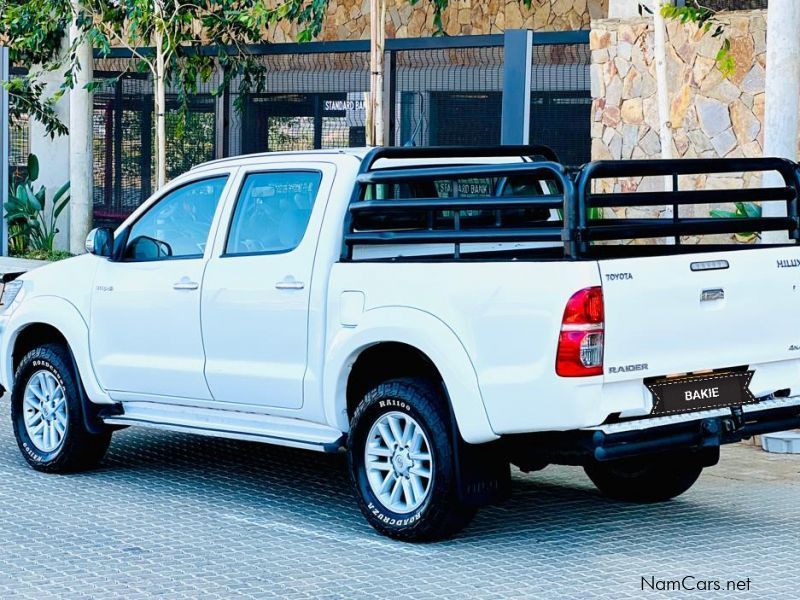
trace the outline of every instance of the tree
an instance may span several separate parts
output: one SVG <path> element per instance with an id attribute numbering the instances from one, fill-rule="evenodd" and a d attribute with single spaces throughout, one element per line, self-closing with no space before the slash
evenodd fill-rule
<path id="1" fill-rule="evenodd" d="M 73 87 L 81 69 L 79 48 L 88 42 L 102 54 L 110 52 L 113 46 L 128 48 L 137 60 L 139 70 L 152 73 L 154 87 L 156 158 L 156 183 L 159 188 L 166 180 L 166 146 L 165 141 L 166 86 L 171 83 L 177 90 L 185 114 L 187 100 L 201 82 L 207 82 L 218 66 L 226 73 L 215 92 L 219 94 L 228 86 L 235 75 L 240 75 L 239 99 L 250 91 L 261 91 L 265 84 L 265 69 L 249 51 L 248 45 L 262 42 L 269 27 L 279 20 L 288 20 L 301 25 L 298 41 L 312 40 L 321 30 L 329 0 L 284 0 L 276 4 L 266 0 L 80 0 L 0 0 L 0 41 L 11 48 L 13 61 L 40 65 L 47 70 L 64 70 L 63 84 L 54 98 L 43 98 L 43 87 L 34 73 L 14 79 L 8 84 L 15 110 L 31 114 L 45 124 L 50 135 L 64 134 L 67 128 L 58 119 L 52 109 L 53 102 Z M 434 28 L 442 34 L 442 14 L 450 0 L 427 0 L 434 6 Z M 77 25 L 76 35 L 71 36 L 69 52 L 66 57 L 59 56 L 61 40 L 71 23 Z M 85 84 L 91 91 L 97 85 L 90 80 Z M 519 0 L 530 8 L 532 0 Z M 207 47 L 215 47 L 216 53 L 206 52 Z M 408 0 L 413 5 L 419 0 Z"/>
<path id="2" fill-rule="evenodd" d="M 127 0 L 121 3 L 110 0 L 84 0 L 75 10 L 75 18 L 83 36 L 105 55 L 115 46 L 127 48 L 137 60 L 137 68 L 152 75 L 154 94 L 156 174 L 156 188 L 162 187 L 166 181 L 166 88 L 171 83 L 177 88 L 184 115 L 189 96 L 196 91 L 199 83 L 208 81 L 219 65 L 226 75 L 214 93 L 219 93 L 230 84 L 232 74 L 240 73 L 244 93 L 252 87 L 261 90 L 264 85 L 264 69 L 250 53 L 247 46 L 261 41 L 270 24 L 281 17 L 280 8 L 271 9 L 262 1 L 243 2 L 239 0 Z M 203 49 L 208 46 L 216 47 L 213 55 Z M 306 15 L 302 13 L 291 17 L 298 20 Z M 73 62 L 70 67 L 74 73 L 75 66 Z"/>

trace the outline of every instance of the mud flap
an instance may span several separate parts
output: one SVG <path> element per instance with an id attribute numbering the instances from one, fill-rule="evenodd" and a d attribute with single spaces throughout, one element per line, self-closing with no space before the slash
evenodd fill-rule
<path id="1" fill-rule="evenodd" d="M 499 503 L 509 498 L 511 493 L 511 487 L 510 464 L 500 440 L 484 444 L 475 445 L 466 443 L 457 435 L 455 456 L 457 481 L 459 498 L 463 504 L 471 506 L 483 506 Z"/>

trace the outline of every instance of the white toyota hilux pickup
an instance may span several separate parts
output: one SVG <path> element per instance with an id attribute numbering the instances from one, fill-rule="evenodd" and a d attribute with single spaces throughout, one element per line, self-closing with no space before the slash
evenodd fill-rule
<path id="1" fill-rule="evenodd" d="M 719 456 L 719 445 L 800 425 L 800 353 L 800 238 L 797 165 L 779 159 L 594 162 L 579 168 L 563 167 L 547 147 L 375 148 L 241 156 L 200 165 L 159 191 L 114 231 L 101 227 L 88 235 L 88 254 L 4 279 L 0 312 L 0 384 L 10 395 L 14 431 L 24 457 L 35 470 L 60 473 L 88 468 L 100 461 L 115 429 L 142 426 L 347 454 L 356 497 L 366 518 L 380 533 L 406 540 L 438 540 L 460 531 L 480 506 L 503 500 L 510 492 L 510 464 L 530 472 L 552 463 L 580 465 L 603 493 L 625 501 L 656 502 L 683 494 Z M 744 172 L 778 173 L 782 186 L 735 190 L 679 189 L 685 175 Z M 698 217 L 693 205 L 749 200 L 785 201 L 787 216 L 733 219 Z M 672 192 L 598 193 L 598 180 L 672 176 Z M 714 243 L 740 231 L 783 231 L 787 243 L 747 245 Z M 640 207 L 672 206 L 669 218 L 628 218 Z M 685 244 L 688 235 L 709 243 Z"/>

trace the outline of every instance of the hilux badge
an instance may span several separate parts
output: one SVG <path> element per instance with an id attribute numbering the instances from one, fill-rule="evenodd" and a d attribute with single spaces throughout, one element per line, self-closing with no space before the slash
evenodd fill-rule
<path id="1" fill-rule="evenodd" d="M 777 268 L 795 268 L 800 267 L 800 259 L 778 259 L 777 262 Z"/>

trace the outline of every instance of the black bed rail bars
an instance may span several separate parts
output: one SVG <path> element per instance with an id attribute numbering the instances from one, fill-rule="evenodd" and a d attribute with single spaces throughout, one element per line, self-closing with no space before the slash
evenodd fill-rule
<path id="1" fill-rule="evenodd" d="M 342 260 L 352 260 L 354 245 L 369 245 L 439 243 L 454 244 L 454 258 L 460 258 L 460 244 L 474 242 L 562 242 L 566 259 L 579 259 L 587 254 L 591 243 L 601 241 L 672 237 L 678 245 L 682 236 L 738 233 L 744 231 L 786 231 L 796 244 L 800 238 L 800 177 L 796 163 L 788 160 L 770 158 L 598 161 L 574 169 L 560 164 L 554 152 L 545 146 L 501 146 L 497 147 L 425 147 L 419 148 L 383 147 L 372 150 L 363 158 L 345 218 Z M 500 178 L 520 175 L 555 181 L 561 193 L 520 196 L 451 197 L 447 198 L 367 199 L 366 192 L 371 186 L 404 184 L 476 178 Z M 459 211 L 478 209 L 496 211 L 532 207 L 561 210 L 562 221 L 542 222 L 541 226 L 521 228 L 481 227 L 461 228 Z M 679 206 L 740 201 L 786 201 L 787 216 L 759 218 L 683 218 L 679 216 Z M 778 172 L 783 180 L 784 186 L 740 189 L 700 190 L 678 190 L 680 175 L 739 173 L 740 172 Z M 400 214 L 407 211 L 428 212 L 428 228 L 381 231 L 354 231 L 353 219 L 362 215 Z M 673 191 L 660 192 L 592 193 L 592 183 L 598 179 L 671 176 Z M 372 168 L 379 159 L 433 159 L 520 156 L 525 162 L 486 164 L 448 164 L 432 166 L 404 166 L 376 170 Z M 673 206 L 673 219 L 588 219 L 590 208 L 666 206 Z M 454 211 L 453 228 L 435 230 L 433 214 L 440 211 Z"/>
<path id="2" fill-rule="evenodd" d="M 575 181 L 577 218 L 575 235 L 578 242 L 577 255 L 585 254 L 591 242 L 645 238 L 672 237 L 678 245 L 682 236 L 720 234 L 733 234 L 745 231 L 787 231 L 790 239 L 800 241 L 800 223 L 798 204 L 800 200 L 800 180 L 796 163 L 780 158 L 735 158 L 731 159 L 695 159 L 598 161 L 587 164 L 577 172 Z M 787 217 L 731 218 L 682 218 L 679 214 L 680 206 L 690 205 L 739 202 L 748 201 L 786 201 Z M 784 186 L 734 189 L 678 190 L 679 176 L 688 175 L 737 173 L 742 172 L 777 172 L 783 180 Z M 673 191 L 656 192 L 592 193 L 592 181 L 607 178 L 654 177 L 653 176 L 671 177 Z M 590 221 L 587 214 L 590 208 L 661 206 L 671 206 L 673 210 L 673 219 L 605 219 Z"/>
<path id="3" fill-rule="evenodd" d="M 514 241 L 562 241 L 563 231 L 561 227 L 546 226 L 535 228 L 507 230 L 492 228 L 462 230 L 456 215 L 454 230 L 445 231 L 432 229 L 408 231 L 357 232 L 352 229 L 353 217 L 358 214 L 396 212 L 412 210 L 426 211 L 432 216 L 435 211 L 460 211 L 487 207 L 493 209 L 536 207 L 559 209 L 568 204 L 567 199 L 573 195 L 573 183 L 553 150 L 543 145 L 506 145 L 498 146 L 450 147 L 376 147 L 369 151 L 362 160 L 348 210 L 345 216 L 342 260 L 352 260 L 353 246 L 404 243 L 451 243 L 455 244 L 454 257 L 459 258 L 460 243 Z M 365 200 L 366 190 L 374 184 L 396 184 L 442 180 L 454 180 L 469 177 L 502 177 L 523 173 L 528 175 L 543 174 L 558 181 L 564 192 L 561 196 L 548 195 L 507 198 L 491 196 L 482 198 L 417 198 L 405 200 Z M 371 170 L 380 159 L 415 159 L 484 158 L 488 157 L 519 157 L 528 162 L 472 165 L 465 164 Z"/>

